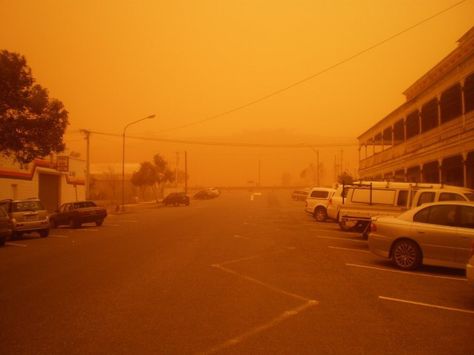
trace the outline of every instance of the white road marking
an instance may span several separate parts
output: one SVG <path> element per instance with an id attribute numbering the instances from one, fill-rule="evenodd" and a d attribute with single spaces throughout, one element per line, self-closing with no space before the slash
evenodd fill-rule
<path id="1" fill-rule="evenodd" d="M 363 265 L 356 264 L 346 263 L 346 266 L 362 268 L 370 269 L 389 272 L 395 273 L 399 273 L 407 275 L 416 276 L 429 277 L 433 278 L 446 279 L 460 281 L 466 281 L 466 278 L 457 277 L 441 276 L 423 273 L 414 272 L 408 271 L 395 270 L 384 268 L 375 267 L 371 266 Z"/>
<path id="2" fill-rule="evenodd" d="M 287 319 L 291 317 L 295 316 L 309 308 L 313 306 L 318 304 L 318 302 L 313 300 L 308 300 L 307 302 L 300 306 L 286 311 L 282 313 L 268 322 L 254 327 L 249 330 L 214 347 L 208 350 L 203 352 L 202 354 L 211 354 L 219 352 L 225 349 L 238 344 L 250 337 L 262 332 L 273 327 Z"/>
<path id="3" fill-rule="evenodd" d="M 379 299 L 384 300 L 409 304 L 422 306 L 446 310 L 459 312 L 471 314 L 474 314 L 474 310 L 463 309 L 459 308 L 449 307 L 431 304 L 425 303 L 406 300 L 400 299 L 381 296 L 379 296 Z"/>
<path id="4" fill-rule="evenodd" d="M 242 261 L 253 260 L 251 259 L 261 258 L 259 257 L 275 254 L 276 254 L 286 251 L 282 249 L 281 250 L 277 250 L 269 252 L 263 253 L 258 254 L 246 257 L 225 261 L 219 264 L 216 264 L 210 265 L 214 267 L 226 265 L 237 263 Z"/>
<path id="5" fill-rule="evenodd" d="M 53 235 L 49 235 L 49 237 L 56 238 L 68 238 L 70 237 L 65 235 L 61 235 L 51 234 Z"/>
<path id="6" fill-rule="evenodd" d="M 224 267 L 221 265 L 215 264 L 211 266 L 219 269 L 227 273 L 229 273 L 244 279 L 252 283 L 254 283 L 260 285 L 277 293 L 285 295 L 299 300 L 308 301 L 312 301 L 317 303 L 317 301 L 311 300 L 305 297 L 298 295 L 294 293 L 283 290 L 271 285 L 256 279 L 237 272 L 233 270 Z"/>
<path id="7" fill-rule="evenodd" d="M 346 238 L 327 236 L 315 236 L 312 238 L 323 239 L 337 240 L 344 241 L 350 241 L 355 242 L 368 244 L 366 240 L 355 239 L 351 237 Z"/>
<path id="8" fill-rule="evenodd" d="M 5 245 L 20 247 L 27 247 L 27 245 L 25 244 L 16 243 L 12 242 L 6 242 Z"/>
<path id="9" fill-rule="evenodd" d="M 348 248 L 332 246 L 328 246 L 328 248 L 339 250 L 352 251 L 364 253 L 366 253 L 370 254 L 370 251 L 359 249 L 352 248 Z"/>

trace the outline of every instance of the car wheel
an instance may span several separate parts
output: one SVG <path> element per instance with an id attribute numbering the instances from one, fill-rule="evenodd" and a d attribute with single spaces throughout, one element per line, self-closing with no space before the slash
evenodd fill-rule
<path id="1" fill-rule="evenodd" d="M 0 246 L 4 246 L 6 242 L 6 238 L 4 237 L 2 238 L 0 238 Z"/>
<path id="2" fill-rule="evenodd" d="M 422 259 L 422 255 L 418 245 L 414 242 L 407 239 L 403 239 L 396 242 L 393 246 L 391 256 L 394 263 L 400 268 L 404 270 L 414 270 L 420 266 Z"/>
<path id="3" fill-rule="evenodd" d="M 80 225 L 80 223 L 79 223 L 72 218 L 69 221 L 69 227 L 72 228 L 78 228 Z"/>
<path id="4" fill-rule="evenodd" d="M 13 232 L 12 235 L 12 239 L 21 239 L 21 238 L 23 234 L 22 232 Z"/>
<path id="5" fill-rule="evenodd" d="M 319 222 L 323 222 L 325 221 L 327 217 L 327 213 L 325 208 L 321 207 L 317 207 L 315 210 L 313 215 L 315 219 Z"/>
<path id="6" fill-rule="evenodd" d="M 339 223 L 340 229 L 344 231 L 351 231 L 355 229 L 358 223 L 357 221 L 350 221 L 340 220 Z"/>
<path id="7" fill-rule="evenodd" d="M 41 230 L 40 232 L 39 230 L 40 237 L 43 238 L 48 237 L 49 233 L 49 230 Z"/>
<path id="8" fill-rule="evenodd" d="M 96 226 L 101 226 L 103 223 L 103 219 L 99 219 L 101 220 L 98 220 L 94 223 L 96 223 Z"/>

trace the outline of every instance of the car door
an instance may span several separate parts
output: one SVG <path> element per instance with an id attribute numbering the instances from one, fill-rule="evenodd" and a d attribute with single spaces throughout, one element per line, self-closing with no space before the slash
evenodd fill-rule
<path id="1" fill-rule="evenodd" d="M 458 262 L 463 264 L 463 265 L 467 264 L 471 254 L 472 243 L 474 242 L 474 207 L 468 206 L 459 206 L 458 212 L 459 212 L 458 224 L 458 228 L 459 240 L 460 244 L 457 250 L 457 254 Z"/>
<path id="2" fill-rule="evenodd" d="M 460 244 L 460 239 L 457 232 L 456 221 L 456 205 L 437 205 L 428 207 L 419 211 L 414 217 L 414 221 L 412 231 L 413 237 L 419 244 L 422 249 L 423 259 L 430 259 L 440 264 L 447 266 L 455 266 L 454 264 L 458 263 L 457 250 Z"/>

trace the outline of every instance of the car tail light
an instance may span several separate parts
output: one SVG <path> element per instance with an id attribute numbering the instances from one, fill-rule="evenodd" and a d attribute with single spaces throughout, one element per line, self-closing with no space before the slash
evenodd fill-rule
<path id="1" fill-rule="evenodd" d="M 371 222 L 370 227 L 370 231 L 372 232 L 376 232 L 377 230 L 376 224 L 373 222 Z"/>

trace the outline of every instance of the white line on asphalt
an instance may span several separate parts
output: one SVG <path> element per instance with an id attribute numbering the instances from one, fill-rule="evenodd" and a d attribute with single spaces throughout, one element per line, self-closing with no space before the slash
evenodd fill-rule
<path id="1" fill-rule="evenodd" d="M 460 281 L 466 281 L 466 278 L 457 277 L 441 276 L 423 273 L 421 273 L 406 271 L 395 270 L 384 268 L 375 267 L 371 266 L 346 263 L 346 266 L 356 267 L 361 268 L 372 269 L 382 271 L 397 273 L 414 276 L 430 277 L 433 278 L 446 279 Z"/>
<path id="2" fill-rule="evenodd" d="M 355 242 L 368 244 L 366 240 L 355 239 L 351 237 L 346 238 L 327 236 L 315 236 L 312 238 L 323 239 L 337 240 L 344 241 L 350 241 Z"/>
<path id="3" fill-rule="evenodd" d="M 474 310 L 463 309 L 459 308 L 450 307 L 442 306 L 431 304 L 400 299 L 381 296 L 379 296 L 379 299 L 396 302 L 404 303 L 434 308 L 446 310 L 459 312 L 471 314 L 474 314 Z"/>
<path id="4" fill-rule="evenodd" d="M 248 338 L 264 331 L 273 327 L 291 317 L 295 316 L 309 308 L 313 306 L 318 304 L 318 302 L 313 300 L 309 300 L 301 306 L 288 310 L 282 313 L 268 322 L 257 326 L 243 333 L 220 344 L 215 346 L 208 350 L 203 352 L 202 354 L 211 354 L 219 352 L 225 349 L 236 345 Z"/>
<path id="5" fill-rule="evenodd" d="M 269 255 L 276 254 L 286 251 L 282 249 L 278 250 L 276 250 L 264 253 L 262 253 L 250 256 L 240 258 L 231 260 L 225 261 L 219 264 L 210 265 L 213 266 L 220 266 L 232 264 L 240 262 L 254 259 Z"/>
<path id="6" fill-rule="evenodd" d="M 54 235 L 49 235 L 49 237 L 56 238 L 69 238 L 68 236 L 64 235 L 60 235 L 52 234 Z"/>
<path id="7" fill-rule="evenodd" d="M 20 247 L 27 247 L 27 245 L 25 244 L 16 243 L 10 242 L 6 242 L 5 245 Z"/>
<path id="8" fill-rule="evenodd" d="M 318 302 L 314 300 L 310 300 L 307 298 L 288 291 L 283 290 L 271 285 L 256 279 L 237 272 L 233 270 L 226 268 L 221 265 L 217 264 L 215 264 L 211 266 L 219 269 L 227 273 L 229 273 L 244 279 L 250 282 L 260 285 L 277 293 L 281 294 L 295 298 L 299 300 L 316 302 L 317 303 Z"/>
<path id="9" fill-rule="evenodd" d="M 369 253 L 370 255 L 370 251 L 359 249 L 352 248 L 348 248 L 332 246 L 328 246 L 328 248 L 340 250 L 352 251 L 364 253 Z"/>

